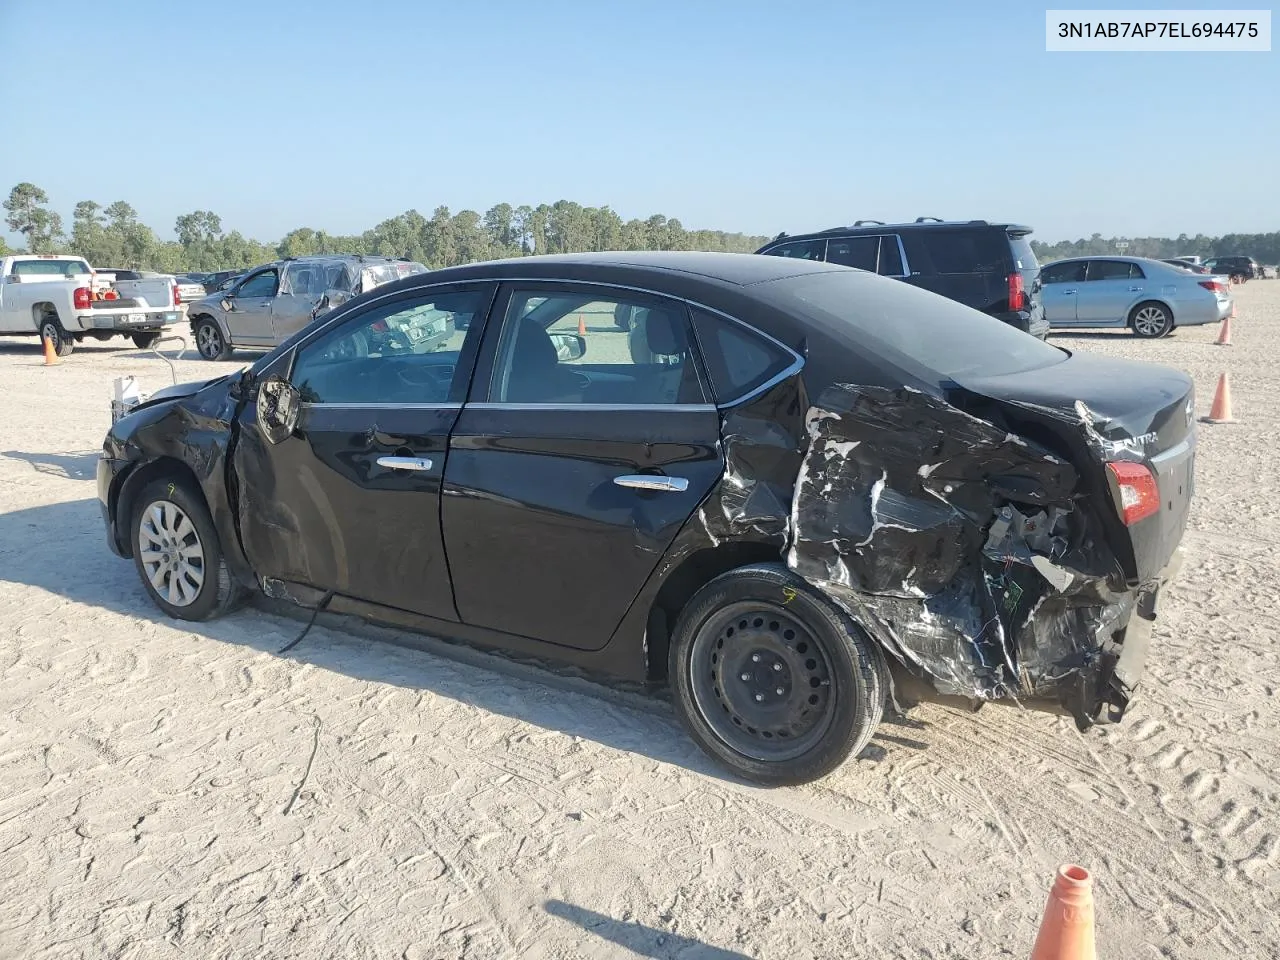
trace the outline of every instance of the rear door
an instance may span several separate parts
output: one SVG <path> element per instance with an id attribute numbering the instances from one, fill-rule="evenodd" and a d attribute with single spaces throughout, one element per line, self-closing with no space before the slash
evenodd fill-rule
<path id="1" fill-rule="evenodd" d="M 275 341 L 271 318 L 271 302 L 279 291 L 279 271 L 273 267 L 251 274 L 238 286 L 228 298 L 232 308 L 225 313 L 226 323 L 232 342 L 239 346 L 273 346 Z"/>
<path id="2" fill-rule="evenodd" d="M 484 337 L 475 383 L 453 431 L 444 481 L 443 526 L 458 612 L 462 622 L 581 649 L 604 647 L 675 535 L 720 477 L 723 467 L 717 411 L 709 398 L 692 342 L 684 303 L 596 285 L 539 282 L 505 284 Z M 625 309 L 633 318 L 630 332 L 619 330 L 612 318 Z"/>
<path id="3" fill-rule="evenodd" d="M 303 404 L 296 431 L 278 444 L 268 443 L 258 428 L 253 404 L 242 414 L 240 439 L 235 448 L 235 474 L 240 484 L 238 521 L 247 554 L 257 574 L 441 619 L 457 620 L 440 529 L 440 490 L 450 432 L 464 399 L 483 323 L 475 324 L 472 341 L 459 334 L 441 350 L 420 349 L 413 336 L 413 320 L 423 309 L 487 314 L 496 285 L 470 282 L 376 299 L 335 325 L 318 331 L 298 346 L 288 378 L 301 394 Z"/>
<path id="4" fill-rule="evenodd" d="M 1085 282 L 1080 285 L 1077 300 L 1077 323 L 1082 326 L 1104 327 L 1125 325 L 1129 308 L 1142 295 L 1144 282 L 1140 269 L 1126 261 L 1095 259 L 1088 261 Z"/>

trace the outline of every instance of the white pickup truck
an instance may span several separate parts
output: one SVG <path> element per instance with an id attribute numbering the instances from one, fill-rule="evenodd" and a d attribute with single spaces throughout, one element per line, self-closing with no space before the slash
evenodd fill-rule
<path id="1" fill-rule="evenodd" d="M 104 341 L 118 335 L 130 338 L 139 348 L 150 346 L 169 325 L 179 322 L 183 316 L 177 285 L 170 276 L 117 281 L 112 274 L 95 272 L 84 259 L 69 255 L 16 255 L 0 258 L 0 335 L 30 335 L 50 339 L 59 357 L 71 354 L 75 343 L 87 336 Z"/>

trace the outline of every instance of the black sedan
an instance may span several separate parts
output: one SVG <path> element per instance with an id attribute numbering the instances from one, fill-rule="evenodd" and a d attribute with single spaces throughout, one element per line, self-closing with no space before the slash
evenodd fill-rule
<path id="1" fill-rule="evenodd" d="M 970 706 L 1000 700 L 1070 714 L 1081 728 L 1122 715 L 1140 676 L 1161 587 L 1172 575 L 1192 493 L 1193 399 L 1189 378 L 1166 368 L 1065 352 L 951 300 L 852 268 L 773 257 L 694 253 L 627 253 L 525 258 L 439 270 L 378 288 L 321 317 L 242 373 L 161 391 L 110 430 L 97 472 L 110 548 L 133 559 L 146 591 L 170 616 L 199 621 L 229 611 L 251 591 L 649 683 L 670 682 L 678 711 L 699 745 L 740 775 L 772 785 L 820 778 L 867 744 L 890 697 L 897 707 L 928 697 Z M 425 349 L 404 320 L 426 314 L 471 318 L 445 350 Z"/>

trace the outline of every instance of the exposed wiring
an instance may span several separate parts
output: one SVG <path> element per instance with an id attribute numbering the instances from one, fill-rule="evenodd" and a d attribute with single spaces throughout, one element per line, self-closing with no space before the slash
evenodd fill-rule
<path id="1" fill-rule="evenodd" d="M 303 640 L 314 624 L 320 612 L 326 609 L 333 596 L 333 591 L 328 591 L 324 596 L 320 602 L 313 610 L 310 618 L 306 625 L 298 636 L 292 641 L 276 652 L 278 656 L 292 649 Z"/>

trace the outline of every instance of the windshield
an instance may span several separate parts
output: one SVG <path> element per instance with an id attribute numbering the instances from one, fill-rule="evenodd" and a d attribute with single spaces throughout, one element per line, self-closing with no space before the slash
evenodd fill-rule
<path id="1" fill-rule="evenodd" d="M 994 318 L 956 302 L 899 281 L 851 270 L 808 274 L 774 281 L 757 287 L 763 297 L 782 310 L 799 317 L 832 336 L 903 366 L 923 371 L 927 380 L 940 383 L 945 380 L 962 381 L 964 377 L 1010 374 L 1049 366 L 1064 361 L 1069 354 Z"/>

